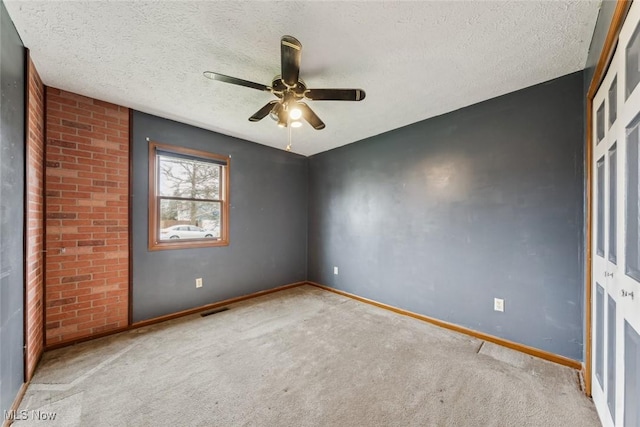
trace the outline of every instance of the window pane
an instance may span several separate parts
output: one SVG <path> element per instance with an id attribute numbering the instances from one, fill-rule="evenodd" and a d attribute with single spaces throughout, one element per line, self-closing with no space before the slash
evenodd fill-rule
<path id="1" fill-rule="evenodd" d="M 637 404 L 640 397 L 640 336 L 626 320 L 625 322 L 625 343 L 624 341 L 625 362 L 624 366 L 625 372 L 624 379 L 625 383 L 624 390 L 624 426 L 640 426 L 640 405 Z"/>
<path id="2" fill-rule="evenodd" d="M 609 235 L 609 259 L 614 265 L 617 261 L 617 251 L 616 247 L 617 243 L 617 193 L 617 155 L 616 151 L 617 147 L 615 142 L 609 151 L 609 227 L 608 231 Z"/>
<path id="3" fill-rule="evenodd" d="M 603 372 L 604 370 L 604 288 L 597 283 L 596 284 L 596 320 L 595 341 L 596 345 L 595 358 L 595 375 L 602 390 L 604 390 Z"/>
<path id="4" fill-rule="evenodd" d="M 627 99 L 640 81 L 640 26 L 637 26 L 634 31 L 628 43 L 625 54 L 626 65 L 625 63 L 626 75 L 626 89 L 625 91 Z"/>
<path id="5" fill-rule="evenodd" d="M 596 175 L 597 183 L 597 215 L 596 222 L 597 220 L 596 239 L 596 251 L 597 255 L 604 256 L 604 157 L 597 161 L 597 177 Z"/>
<path id="6" fill-rule="evenodd" d="M 617 117 L 617 77 L 615 77 L 613 81 L 609 90 L 608 96 L 609 112 L 609 118 L 608 122 L 610 127 L 615 121 Z"/>
<path id="7" fill-rule="evenodd" d="M 616 356 L 616 301 L 608 294 L 607 328 L 607 404 L 612 418 L 615 423 L 615 402 L 616 376 L 616 366 L 615 362 Z"/>
<path id="8" fill-rule="evenodd" d="M 603 102 L 600 106 L 597 111 L 597 121 L 596 125 L 597 131 L 597 143 L 598 143 L 604 138 L 605 132 L 605 127 L 604 122 L 605 124 L 604 115 L 604 100 Z"/>
<path id="9" fill-rule="evenodd" d="M 640 237 L 639 233 L 640 221 L 638 203 L 640 202 L 639 169 L 639 159 L 638 155 L 639 141 L 639 132 L 638 127 L 640 116 L 636 117 L 627 130 L 627 136 L 626 205 L 626 240 L 625 244 L 626 252 L 626 266 L 625 270 L 627 275 L 640 281 Z"/>
<path id="10" fill-rule="evenodd" d="M 221 202 L 215 202 L 183 201 L 160 199 L 160 240 L 190 239 L 221 238 Z"/>
<path id="11" fill-rule="evenodd" d="M 220 179 L 222 166 L 213 163 L 163 155 L 158 155 L 159 191 L 160 196 L 191 198 L 202 199 L 220 199 Z"/>

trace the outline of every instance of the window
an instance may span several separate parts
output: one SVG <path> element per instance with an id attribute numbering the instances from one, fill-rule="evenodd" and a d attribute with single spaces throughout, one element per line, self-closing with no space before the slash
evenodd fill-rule
<path id="1" fill-rule="evenodd" d="M 605 189 L 604 182 L 604 156 L 597 161 L 596 167 L 597 171 L 596 176 L 597 181 L 596 194 L 597 199 L 596 238 L 596 251 L 597 255 L 604 257 L 604 229 L 605 220 L 604 216 L 605 212 L 604 199 L 605 201 L 604 194 Z"/>
<path id="2" fill-rule="evenodd" d="M 640 116 L 638 114 L 627 128 L 627 150 L 626 155 L 627 159 L 626 184 L 626 239 L 625 243 L 626 253 L 626 262 L 625 273 L 636 280 L 640 281 L 640 174 Z"/>
<path id="3" fill-rule="evenodd" d="M 640 81 L 640 24 L 635 29 L 629 41 L 625 51 L 626 73 L 626 98 L 628 99 Z"/>
<path id="4" fill-rule="evenodd" d="M 614 143 L 608 151 L 609 161 L 609 228 L 608 232 L 609 242 L 609 259 L 613 264 L 617 264 L 617 181 L 617 143 Z"/>
<path id="5" fill-rule="evenodd" d="M 616 121 L 617 115 L 617 76 L 614 78 L 608 93 L 609 109 L 609 128 Z"/>
<path id="6" fill-rule="evenodd" d="M 604 126 L 605 121 L 604 114 L 605 105 L 604 100 L 597 111 L 596 116 L 596 129 L 597 143 L 601 142 L 604 138 L 605 134 L 605 124 Z"/>
<path id="7" fill-rule="evenodd" d="M 229 158 L 211 153 L 162 144 L 151 141 L 149 145 L 149 250 L 161 250 L 228 245 L 229 204 Z"/>

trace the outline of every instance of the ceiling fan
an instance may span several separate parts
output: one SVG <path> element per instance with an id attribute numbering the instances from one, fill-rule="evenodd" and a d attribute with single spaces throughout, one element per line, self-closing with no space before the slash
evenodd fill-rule
<path id="1" fill-rule="evenodd" d="M 303 124 L 299 121 L 301 117 L 317 130 L 323 129 L 326 125 L 311 109 L 303 100 L 354 101 L 362 101 L 365 97 L 365 91 L 361 89 L 308 89 L 304 82 L 299 76 L 302 45 L 297 39 L 291 36 L 286 35 L 281 38 L 281 75 L 275 76 L 270 86 L 268 86 L 210 71 L 204 71 L 204 76 L 211 79 L 269 92 L 275 95 L 278 99 L 269 102 L 249 118 L 249 121 L 256 122 L 269 115 L 277 122 L 279 127 L 298 127 Z"/>

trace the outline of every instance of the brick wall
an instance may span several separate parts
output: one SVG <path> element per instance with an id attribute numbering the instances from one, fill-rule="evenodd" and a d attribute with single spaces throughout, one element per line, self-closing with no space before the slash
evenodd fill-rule
<path id="1" fill-rule="evenodd" d="M 128 326 L 128 232 L 129 112 L 126 108 L 56 89 L 46 87 L 46 127 L 47 133 L 46 158 L 46 339 L 47 346 Z"/>
<path id="2" fill-rule="evenodd" d="M 26 179 L 27 197 L 25 274 L 26 288 L 26 350 L 27 354 L 25 372 L 26 378 L 31 379 L 37 363 L 43 351 L 43 299 L 44 291 L 43 287 L 44 259 L 44 162 L 44 87 L 39 75 L 29 57 L 27 68 L 27 82 L 28 88 L 27 99 L 28 107 L 27 120 Z"/>

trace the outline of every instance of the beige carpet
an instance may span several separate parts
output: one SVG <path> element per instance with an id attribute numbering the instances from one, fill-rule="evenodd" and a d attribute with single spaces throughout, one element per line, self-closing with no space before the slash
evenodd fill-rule
<path id="1" fill-rule="evenodd" d="M 580 392 L 576 371 L 343 297 L 308 285 L 230 305 L 230 310 L 206 317 L 195 315 L 46 353 L 20 406 L 29 419 L 14 425 L 115 426 L 549 426 L 599 426 L 593 403 Z M 55 421 L 35 421 L 34 415 L 55 412 Z"/>

